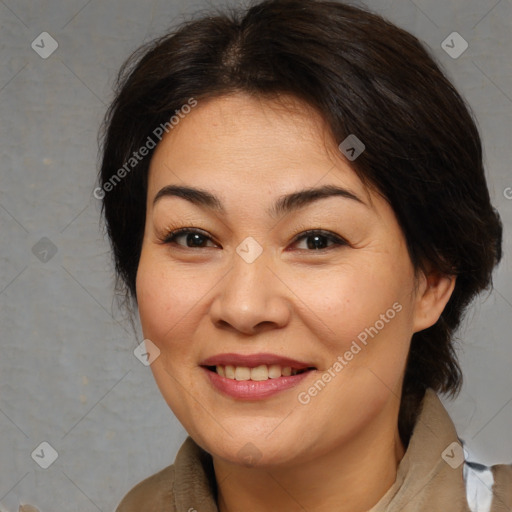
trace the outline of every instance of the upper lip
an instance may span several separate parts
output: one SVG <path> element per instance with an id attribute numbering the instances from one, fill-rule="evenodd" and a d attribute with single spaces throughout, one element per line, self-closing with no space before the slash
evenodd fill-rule
<path id="1" fill-rule="evenodd" d="M 247 355 L 232 353 L 227 353 L 223 354 L 220 354 L 207 358 L 200 363 L 201 366 L 223 366 L 230 365 L 235 366 L 254 367 L 262 365 L 278 365 L 282 367 L 290 367 L 297 370 L 309 368 L 313 368 L 313 365 L 290 358 L 270 353 L 260 353 Z"/>

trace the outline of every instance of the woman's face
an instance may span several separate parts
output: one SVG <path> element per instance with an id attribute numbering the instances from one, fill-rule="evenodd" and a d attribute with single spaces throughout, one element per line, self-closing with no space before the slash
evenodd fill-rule
<path id="1" fill-rule="evenodd" d="M 232 462 L 287 466 L 348 445 L 357 437 L 395 429 L 403 376 L 411 335 L 428 323 L 403 235 L 391 208 L 381 196 L 366 189 L 336 146 L 318 114 L 290 98 L 280 103 L 238 94 L 201 102 L 164 137 L 152 157 L 149 174 L 146 226 L 136 284 L 138 305 L 144 336 L 157 346 L 161 353 L 151 366 L 156 382 L 169 406 L 194 440 L 213 455 Z M 169 236 L 172 231 L 185 228 L 191 231 Z M 295 375 L 295 370 L 311 368 Z"/>

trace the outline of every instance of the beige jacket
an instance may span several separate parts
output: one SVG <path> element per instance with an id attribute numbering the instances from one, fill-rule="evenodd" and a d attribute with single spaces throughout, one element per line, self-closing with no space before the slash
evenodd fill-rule
<path id="1" fill-rule="evenodd" d="M 456 433 L 454 425 L 440 400 L 432 390 L 428 390 L 422 404 L 422 408 L 405 455 L 399 465 L 395 483 L 369 512 L 512 512 L 512 465 L 497 465 L 489 468 L 463 461 L 463 449 Z M 218 512 L 216 501 L 216 485 L 211 456 L 188 437 L 181 447 L 173 464 L 141 482 L 128 492 L 115 512 Z"/>

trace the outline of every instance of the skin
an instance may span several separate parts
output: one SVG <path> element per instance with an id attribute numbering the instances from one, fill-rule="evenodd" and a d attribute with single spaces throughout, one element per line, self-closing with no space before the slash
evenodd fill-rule
<path id="1" fill-rule="evenodd" d="M 376 504 L 395 481 L 397 467 L 405 452 L 397 428 L 400 392 L 412 334 L 435 324 L 451 294 L 456 279 L 433 272 L 415 274 L 402 233 L 391 206 L 376 192 L 366 189 L 339 150 L 324 121 L 316 112 L 294 98 L 258 99 L 239 93 L 200 102 L 158 145 L 150 163 L 145 231 L 136 283 L 138 304 L 143 333 L 162 351 L 151 367 L 163 397 L 194 441 L 212 455 L 219 494 L 218 505 L 221 512 L 254 512 L 274 510 L 321 512 L 366 511 Z M 304 361 L 318 368 L 296 387 L 260 401 L 229 398 L 213 388 L 199 363 L 207 357 L 226 352 L 245 354 L 269 352 Z M 397 302 L 402 308 L 306 406 L 297 401 L 299 392 L 308 390 L 366 328 L 372 326 Z M 349 190 L 365 203 L 338 196 L 320 199 L 276 218 L 266 212 L 280 196 L 303 189 L 331 184 Z M 218 196 L 226 211 L 218 213 L 179 197 L 164 196 L 153 204 L 157 192 L 167 185 L 196 186 Z M 307 229 L 323 229 L 348 241 L 343 245 L 321 237 L 326 249 L 307 248 L 312 237 L 295 238 Z M 251 264 L 240 257 L 235 248 L 249 235 L 262 246 L 263 253 Z M 202 229 L 206 235 L 196 247 L 185 234 L 170 243 L 163 243 L 170 230 L 184 227 Z M 250 441 L 257 458 L 248 468 L 239 452 Z"/>

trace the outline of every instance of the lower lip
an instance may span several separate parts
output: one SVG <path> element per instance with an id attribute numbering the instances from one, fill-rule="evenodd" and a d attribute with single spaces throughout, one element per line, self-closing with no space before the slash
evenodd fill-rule
<path id="1" fill-rule="evenodd" d="M 231 397 L 248 400 L 254 400 L 263 399 L 274 395 L 280 392 L 294 387 L 307 377 L 313 370 L 309 370 L 296 375 L 281 377 L 274 379 L 268 379 L 264 381 L 254 381 L 250 380 L 244 381 L 239 381 L 223 377 L 215 372 L 203 367 L 209 378 L 212 385 L 219 391 Z"/>

